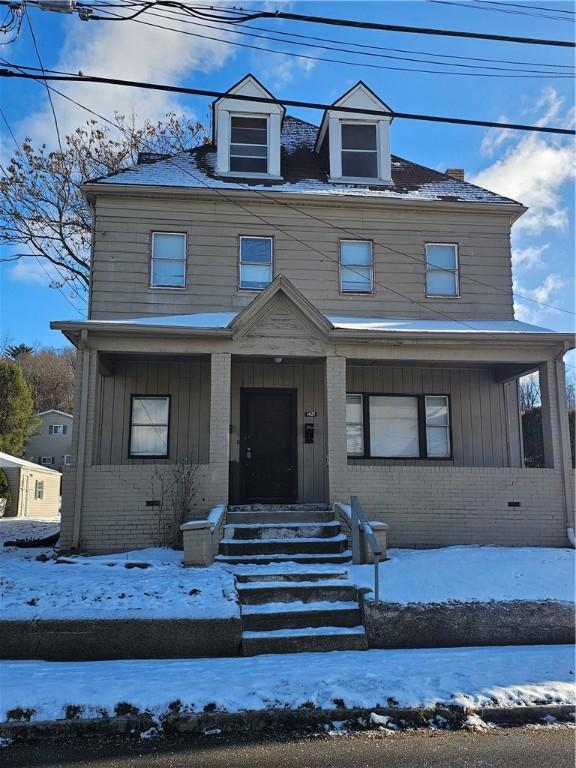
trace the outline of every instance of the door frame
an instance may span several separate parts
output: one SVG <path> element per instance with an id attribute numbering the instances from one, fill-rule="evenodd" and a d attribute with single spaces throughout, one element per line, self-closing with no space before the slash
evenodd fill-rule
<path id="1" fill-rule="evenodd" d="M 298 498 L 299 489 L 298 466 L 298 437 L 297 408 L 298 392 L 297 388 L 273 387 L 240 387 L 240 438 L 239 442 L 240 452 L 239 456 L 240 474 L 241 503 L 268 503 L 272 504 L 295 503 Z M 292 479 L 292 495 L 288 498 L 276 498 L 260 500 L 256 498 L 248 499 L 246 491 L 247 478 L 245 468 L 246 438 L 246 432 L 248 401 L 252 395 L 264 395 L 267 394 L 280 394 L 289 396 L 290 400 L 289 412 L 290 420 L 290 433 L 291 437 L 290 456 L 293 468 Z"/>

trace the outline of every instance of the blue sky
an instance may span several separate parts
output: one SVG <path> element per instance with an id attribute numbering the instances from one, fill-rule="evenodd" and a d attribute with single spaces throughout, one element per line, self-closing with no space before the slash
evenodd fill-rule
<path id="1" fill-rule="evenodd" d="M 361 78 L 393 108 L 399 111 L 574 127 L 575 115 L 573 81 L 567 79 L 475 77 L 388 70 L 366 65 L 420 67 L 410 62 L 321 50 L 317 40 L 310 49 L 252 38 L 153 17 L 140 19 L 185 30 L 199 37 L 160 30 L 135 22 L 82 22 L 76 17 L 30 9 L 30 17 L 35 30 L 44 66 L 92 74 L 224 90 L 250 70 L 278 97 L 331 102 Z M 524 202 L 531 209 L 514 228 L 513 247 L 516 292 L 559 308 L 518 300 L 517 318 L 562 331 L 574 328 L 574 273 L 574 159 L 572 139 L 499 130 L 395 120 L 392 130 L 392 152 L 433 168 L 464 167 L 468 179 Z M 543 11 L 474 3 L 466 5 L 423 1 L 375 2 L 310 2 L 246 3 L 242 6 L 276 8 L 301 13 L 381 21 L 396 24 L 470 30 L 507 35 L 569 39 L 574 32 L 571 23 L 543 18 Z M 86 313 L 85 301 L 49 287 L 49 274 L 31 258 L 14 264 L 0 264 L 0 339 L 63 347 L 63 336 L 49 330 L 49 320 L 78 318 Z M 553 64 L 574 64 L 574 51 L 567 49 L 349 29 L 283 21 L 265 20 L 253 23 L 270 30 L 316 36 L 339 41 L 438 54 Z M 115 110 L 155 119 L 170 110 L 193 115 L 207 122 L 208 100 L 86 84 L 59 86 L 74 98 L 110 118 Z M 1 106 L 18 140 L 30 134 L 37 143 L 56 144 L 53 123 L 43 88 L 32 82 L 2 80 Z M 18 64 L 37 65 L 29 31 L 25 24 L 16 42 L 3 46 L 0 56 Z M 62 133 L 69 132 L 89 116 L 56 95 L 54 103 Z M 340 58 L 360 63 L 356 66 L 284 56 L 264 50 L 264 46 L 315 56 Z M 10 155 L 13 146 L 4 125 L 0 124 L 3 161 Z M 317 123 L 320 114 L 307 110 L 291 110 L 292 114 Z M 536 5 L 565 10 L 575 8 L 568 2 L 540 2 Z M 257 51 L 236 46 L 238 42 L 259 47 Z M 408 55 L 390 51 L 379 51 L 391 56 Z M 210 40 L 205 36 L 219 37 L 230 42 Z"/>

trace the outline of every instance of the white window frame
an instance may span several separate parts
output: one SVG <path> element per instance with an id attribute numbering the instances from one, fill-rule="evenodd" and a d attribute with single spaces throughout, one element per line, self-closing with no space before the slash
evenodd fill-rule
<path id="1" fill-rule="evenodd" d="M 186 288 L 187 284 L 187 252 L 188 248 L 187 241 L 187 233 L 182 231 L 178 232 L 158 230 L 154 230 L 151 234 L 150 276 L 150 288 L 165 290 L 173 290 L 180 291 Z M 184 254 L 183 259 L 158 259 L 158 261 L 164 261 L 183 262 L 184 269 L 183 272 L 183 281 L 182 285 L 168 285 L 154 282 L 154 249 L 155 239 L 157 235 L 165 235 L 178 236 L 184 239 Z"/>
<path id="2" fill-rule="evenodd" d="M 374 293 L 374 256 L 373 243 L 371 240 L 349 239 L 341 239 L 339 242 L 339 289 L 341 294 L 355 294 L 370 295 Z M 367 269 L 361 265 L 357 265 L 351 266 L 342 264 L 342 245 L 346 243 L 368 243 L 370 248 L 370 288 L 367 290 L 351 290 L 343 288 L 343 270 L 350 270 L 354 271 L 355 266 L 361 269 Z"/>
<path id="3" fill-rule="evenodd" d="M 49 435 L 62 435 L 66 434 L 67 430 L 66 425 L 60 424 L 49 425 Z"/>
<path id="4" fill-rule="evenodd" d="M 52 465 L 54 462 L 54 457 L 50 456 L 41 456 L 40 459 L 40 464 L 44 466 Z"/>
<path id="5" fill-rule="evenodd" d="M 271 141 L 270 118 L 270 114 L 252 113 L 230 113 L 230 137 L 228 150 L 229 154 L 228 160 L 229 172 L 232 175 L 249 178 L 254 177 L 266 177 L 270 175 L 271 159 Z M 234 155 L 232 151 L 232 145 L 248 147 L 261 146 L 263 145 L 247 144 L 232 141 L 233 122 L 234 118 L 242 118 L 260 120 L 266 120 L 266 171 L 252 171 L 252 172 L 236 170 L 232 170 L 232 157 L 239 157 L 263 160 L 262 156 L 240 155 Z"/>
<path id="6" fill-rule="evenodd" d="M 70 466 L 72 462 L 71 463 L 72 456 L 71 454 L 67 454 L 63 456 L 63 465 L 66 466 Z"/>
<path id="7" fill-rule="evenodd" d="M 171 399 L 170 395 L 164 394 L 132 394 L 130 400 L 129 442 L 129 458 L 133 459 L 160 458 L 168 458 L 170 449 L 170 428 L 171 406 Z M 165 453 L 134 452 L 133 447 L 132 429 L 139 426 L 142 427 L 162 427 L 166 429 L 166 449 Z M 144 424 L 134 423 L 133 409 L 135 400 L 147 400 L 145 399 L 163 400 L 167 400 L 167 412 L 166 423 L 151 424 L 147 423 Z"/>
<path id="8" fill-rule="evenodd" d="M 340 155 L 341 177 L 344 179 L 358 179 L 364 181 L 371 181 L 377 183 L 380 178 L 380 165 L 379 130 L 378 121 L 373 121 L 345 120 L 340 120 Z M 343 130 L 344 125 L 360 126 L 365 125 L 373 126 L 375 135 L 376 145 L 375 149 L 366 150 L 362 149 L 357 149 L 343 148 L 342 144 Z M 343 169 L 343 155 L 345 152 L 350 153 L 352 152 L 360 154 L 376 154 L 376 176 L 345 176 Z"/>
<path id="9" fill-rule="evenodd" d="M 459 253 L 459 244 L 451 242 L 427 242 L 425 245 L 425 265 L 426 269 L 425 278 L 425 294 L 427 298 L 456 299 L 461 298 L 460 291 L 460 276 Z M 455 265 L 454 269 L 441 268 L 429 266 L 428 257 L 428 246 L 449 246 L 454 248 L 455 254 Z M 428 275 L 432 272 L 447 272 L 455 275 L 455 293 L 446 294 L 438 293 L 430 293 L 428 285 Z"/>
<path id="10" fill-rule="evenodd" d="M 360 393 L 346 393 L 346 405 L 348 405 L 348 398 L 360 398 L 361 418 L 361 422 L 349 421 L 347 411 L 346 414 L 347 450 L 347 456 L 362 457 L 365 455 L 365 439 L 364 416 L 364 395 Z M 362 446 L 360 451 L 356 452 L 352 452 L 348 451 L 348 426 L 353 427 L 361 427 L 362 435 Z"/>
<path id="11" fill-rule="evenodd" d="M 431 394 L 424 397 L 424 413 L 426 437 L 426 456 L 430 459 L 446 459 L 451 458 L 452 454 L 451 426 L 450 411 L 450 397 L 447 395 L 435 395 Z M 428 423 L 428 400 L 432 398 L 445 400 L 447 420 L 445 425 L 433 425 Z M 430 455 L 428 444 L 428 429 L 444 430 L 446 434 L 447 454 L 442 456 L 434 455 Z"/>
<path id="12" fill-rule="evenodd" d="M 40 480 L 36 479 L 35 481 L 34 494 L 34 500 L 43 500 L 44 496 L 44 480 Z"/>
<path id="13" fill-rule="evenodd" d="M 242 257 L 242 243 L 246 240 L 266 240 L 270 242 L 270 261 L 269 265 L 270 271 L 270 279 L 268 285 L 274 280 L 274 238 L 271 236 L 262 236 L 240 235 L 238 243 L 238 291 L 259 292 L 264 291 L 266 286 L 263 288 L 242 287 L 242 266 L 268 266 L 260 262 L 256 262 L 244 261 Z"/>

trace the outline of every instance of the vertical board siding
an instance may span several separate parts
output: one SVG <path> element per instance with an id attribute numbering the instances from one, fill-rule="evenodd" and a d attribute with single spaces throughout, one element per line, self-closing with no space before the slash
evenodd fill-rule
<path id="1" fill-rule="evenodd" d="M 418 459 L 349 459 L 351 463 L 376 466 L 381 465 L 416 466 L 421 465 L 485 467 L 499 467 L 510 466 L 504 395 L 504 386 L 495 382 L 493 371 L 489 369 L 398 367 L 348 364 L 347 373 L 347 391 L 351 393 L 422 394 L 446 394 L 450 396 L 451 416 L 452 460 Z M 513 456 L 519 452 L 517 431 L 510 436 L 513 443 Z"/>
<path id="2" fill-rule="evenodd" d="M 179 460 L 186 460 L 194 465 L 208 463 L 209 439 L 210 366 L 208 362 L 180 362 L 136 361 L 120 360 L 115 364 L 113 376 L 100 376 L 99 389 L 99 414 L 97 420 L 100 426 L 95 435 L 94 464 L 101 465 L 146 464 L 173 463 Z M 130 406 L 132 394 L 155 395 L 170 395 L 169 457 L 165 459 L 129 459 Z"/>
<path id="3" fill-rule="evenodd" d="M 513 318 L 510 245 L 510 224 L 508 215 L 481 210 L 452 212 L 434 205 L 408 209 L 382 202 L 380 206 L 368 205 L 359 200 L 318 204 L 303 202 L 297 206 L 271 202 L 235 205 L 231 202 L 219 200 L 144 198 L 116 197 L 111 201 L 99 196 L 96 206 L 90 317 L 96 319 L 240 310 L 258 294 L 238 288 L 238 247 L 240 235 L 270 236 L 274 237 L 273 274 L 285 274 L 323 313 L 344 315 L 426 317 L 436 310 L 463 318 L 478 317 Z M 150 288 L 151 232 L 164 230 L 187 232 L 187 268 L 185 289 Z M 425 246 L 427 241 L 456 242 L 459 246 L 461 299 L 425 298 Z M 373 295 L 340 294 L 339 286 L 339 240 L 356 238 L 373 241 L 375 284 Z"/>
<path id="4" fill-rule="evenodd" d="M 274 364 L 250 362 L 232 362 L 231 421 L 231 461 L 239 461 L 240 426 L 240 393 L 242 388 L 292 388 L 297 390 L 297 445 L 298 467 L 298 503 L 324 502 L 327 498 L 325 429 L 325 374 L 323 364 L 292 364 L 288 363 Z M 307 420 L 315 425 L 315 436 L 313 444 L 304 444 L 304 424 Z M 315 418 L 307 419 L 303 416 L 306 410 L 314 410 L 318 413 Z"/>

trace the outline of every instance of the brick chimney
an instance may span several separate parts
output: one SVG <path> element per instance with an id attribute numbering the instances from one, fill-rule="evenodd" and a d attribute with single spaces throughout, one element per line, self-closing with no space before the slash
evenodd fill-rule
<path id="1" fill-rule="evenodd" d="M 458 168 L 449 168 L 445 170 L 445 174 L 451 177 L 461 181 L 465 181 L 465 173 L 464 169 Z"/>

